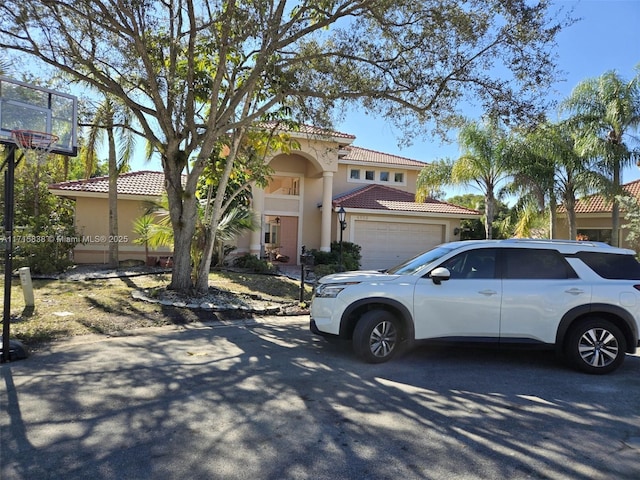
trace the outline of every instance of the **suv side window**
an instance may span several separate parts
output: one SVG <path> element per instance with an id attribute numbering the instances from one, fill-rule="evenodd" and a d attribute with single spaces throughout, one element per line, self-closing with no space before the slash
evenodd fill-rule
<path id="1" fill-rule="evenodd" d="M 439 266 L 449 269 L 451 275 L 450 279 L 486 279 L 495 278 L 496 254 L 496 249 L 479 249 L 467 251 L 459 254 L 449 259 Z"/>
<path id="2" fill-rule="evenodd" d="M 547 249 L 503 249 L 504 261 L 504 279 L 560 279 L 577 278 L 577 274 L 558 251 Z"/>
<path id="3" fill-rule="evenodd" d="M 615 254 L 609 254 L 598 252 L 584 252 L 579 252 L 575 255 L 594 271 L 598 275 L 606 279 L 617 279 L 636 280 L 640 279 L 640 264 L 633 255 Z"/>

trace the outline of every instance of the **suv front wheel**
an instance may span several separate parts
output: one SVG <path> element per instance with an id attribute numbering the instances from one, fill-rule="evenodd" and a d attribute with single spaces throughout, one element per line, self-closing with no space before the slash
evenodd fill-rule
<path id="1" fill-rule="evenodd" d="M 620 329 L 610 321 L 598 318 L 591 318 L 578 324 L 570 331 L 565 348 L 566 357 L 577 369 L 590 374 L 603 374 L 611 372 L 618 368 L 624 361 L 626 349 L 626 340 Z"/>
<path id="2" fill-rule="evenodd" d="M 381 363 L 391 359 L 398 349 L 400 340 L 400 333 L 397 320 L 391 313 L 384 310 L 373 310 L 364 314 L 358 321 L 354 330 L 353 337 L 353 345 L 355 353 L 364 360 L 370 363 Z"/>

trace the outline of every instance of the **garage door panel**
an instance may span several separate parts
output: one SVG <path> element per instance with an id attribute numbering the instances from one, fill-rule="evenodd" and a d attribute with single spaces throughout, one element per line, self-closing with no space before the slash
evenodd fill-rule
<path id="1" fill-rule="evenodd" d="M 354 242 L 361 246 L 362 261 L 361 266 L 365 269 L 385 269 L 393 266 L 444 241 L 444 226 L 429 224 L 402 222 L 370 221 L 359 220 L 354 223 Z"/>

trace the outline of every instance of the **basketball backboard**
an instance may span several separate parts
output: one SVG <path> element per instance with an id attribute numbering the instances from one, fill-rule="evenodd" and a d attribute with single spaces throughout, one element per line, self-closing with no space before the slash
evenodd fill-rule
<path id="1" fill-rule="evenodd" d="M 5 144 L 16 145 L 11 134 L 12 130 L 28 130 L 57 135 L 58 140 L 50 152 L 75 157 L 77 154 L 77 98 L 71 95 L 41 87 L 20 82 L 0 75 L 0 143 Z"/>

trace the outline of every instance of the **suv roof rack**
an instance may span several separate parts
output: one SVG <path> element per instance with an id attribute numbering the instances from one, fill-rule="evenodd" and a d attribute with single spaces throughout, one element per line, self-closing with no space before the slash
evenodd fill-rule
<path id="1" fill-rule="evenodd" d="M 583 240 L 557 239 L 548 239 L 526 238 L 510 238 L 510 239 L 503 240 L 508 243 L 533 243 L 552 244 L 581 245 L 599 247 L 605 247 L 612 248 L 611 245 L 604 242 Z"/>

